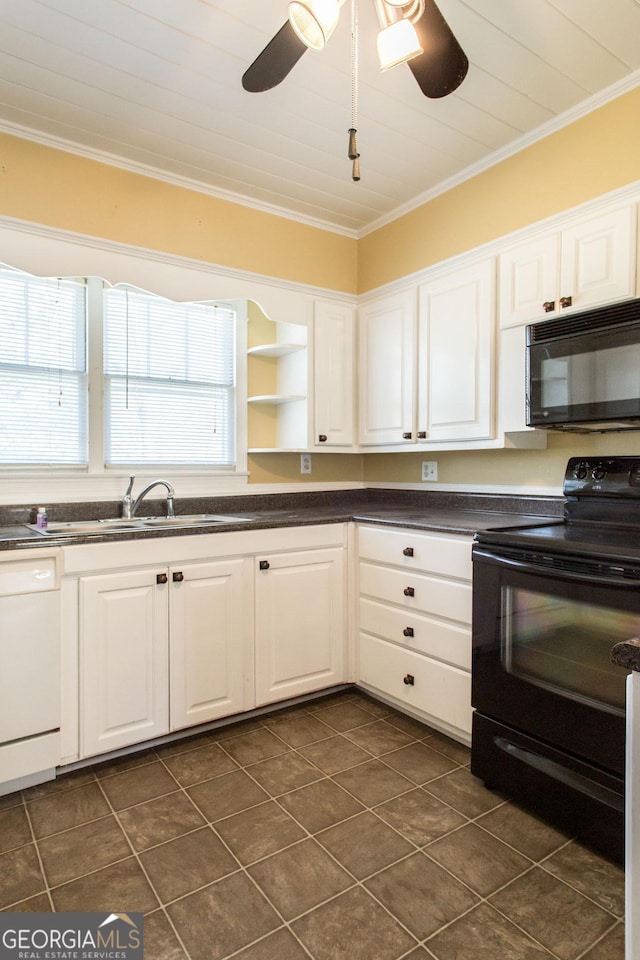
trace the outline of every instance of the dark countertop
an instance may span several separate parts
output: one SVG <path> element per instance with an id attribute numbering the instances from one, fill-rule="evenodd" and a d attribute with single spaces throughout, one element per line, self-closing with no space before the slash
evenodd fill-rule
<path id="1" fill-rule="evenodd" d="M 176 500 L 176 514 L 222 513 L 245 516 L 247 521 L 184 527 L 143 528 L 118 532 L 106 530 L 98 535 L 55 536 L 30 530 L 26 525 L 35 521 L 35 507 L 26 505 L 0 507 L 0 550 L 53 546 L 69 546 L 73 544 L 195 535 L 243 530 L 338 523 L 354 520 L 401 527 L 469 535 L 492 527 L 532 523 L 544 518 L 562 518 L 564 500 L 558 497 L 528 497 L 496 495 L 370 489 L 359 490 L 181 499 Z M 119 517 L 120 502 L 102 502 L 47 505 L 49 521 L 77 521 Z M 165 511 L 165 501 L 148 501 L 160 513 Z"/>

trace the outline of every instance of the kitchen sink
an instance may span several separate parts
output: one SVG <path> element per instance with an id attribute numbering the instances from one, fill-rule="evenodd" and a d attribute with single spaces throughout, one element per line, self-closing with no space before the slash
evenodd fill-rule
<path id="1" fill-rule="evenodd" d="M 50 522 L 44 530 L 33 524 L 27 524 L 28 528 L 46 536 L 72 536 L 103 535 L 107 533 L 129 532 L 142 529 L 174 528 L 250 522 L 252 518 L 241 516 L 221 514 L 190 514 L 171 517 L 134 517 L 130 519 L 114 518 L 85 521 L 72 521 Z"/>

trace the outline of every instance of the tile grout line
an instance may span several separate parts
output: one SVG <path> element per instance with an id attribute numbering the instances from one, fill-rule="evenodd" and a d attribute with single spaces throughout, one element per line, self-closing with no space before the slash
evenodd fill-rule
<path id="1" fill-rule="evenodd" d="M 186 795 L 191 805 L 204 819 L 204 824 L 180 834 L 180 838 L 188 835 L 207 826 L 224 846 L 235 862 L 239 864 L 239 870 L 235 870 L 218 879 L 206 884 L 194 891 L 190 891 L 182 897 L 167 903 L 173 903 L 190 896 L 197 892 L 241 871 L 250 879 L 261 896 L 275 912 L 282 921 L 281 926 L 277 930 L 287 928 L 301 945 L 307 955 L 311 956 L 308 950 L 291 929 L 291 924 L 301 917 L 309 914 L 335 899 L 344 893 L 357 887 L 362 889 L 398 924 L 407 932 L 416 943 L 421 942 L 397 917 L 366 888 L 365 883 L 369 880 L 390 867 L 407 859 L 419 852 L 428 857 L 430 861 L 435 863 L 458 882 L 464 886 L 477 898 L 478 902 L 448 923 L 443 925 L 422 943 L 424 948 L 430 955 L 435 956 L 427 946 L 427 942 L 443 930 L 475 909 L 480 903 L 484 903 L 534 942 L 539 943 L 533 936 L 504 914 L 496 907 L 488 902 L 488 897 L 494 895 L 507 887 L 515 881 L 533 870 L 535 866 L 539 866 L 550 876 L 589 901 L 592 905 L 607 914 L 612 920 L 611 926 L 603 932 L 596 942 L 588 945 L 580 956 L 584 956 L 599 942 L 608 936 L 615 927 L 624 923 L 622 919 L 575 887 L 567 880 L 553 873 L 544 866 L 544 861 L 548 861 L 560 850 L 572 844 L 572 837 L 566 840 L 554 850 L 547 854 L 540 860 L 533 860 L 525 854 L 494 833 L 478 821 L 487 814 L 507 804 L 509 800 L 503 800 L 488 810 L 484 810 L 472 817 L 446 801 L 429 792 L 428 785 L 466 768 L 468 764 L 455 759 L 442 750 L 438 750 L 436 745 L 430 745 L 428 741 L 433 738 L 433 733 L 422 736 L 404 729 L 401 724 L 396 725 L 390 722 L 389 716 L 377 716 L 371 715 L 371 719 L 365 722 L 346 729 L 339 730 L 333 727 L 327 720 L 323 720 L 321 714 L 330 708 L 340 706 L 340 701 L 312 710 L 301 704 L 282 712 L 282 720 L 286 719 L 287 713 L 290 711 L 294 720 L 298 709 L 311 718 L 315 718 L 327 725 L 328 734 L 322 738 L 301 743 L 294 746 L 277 733 L 278 720 L 274 714 L 269 714 L 268 719 L 274 718 L 271 723 L 264 722 L 267 718 L 263 717 L 251 719 L 258 721 L 257 731 L 263 730 L 268 732 L 281 742 L 284 748 L 283 754 L 275 754 L 273 758 L 290 752 L 306 763 L 315 768 L 318 774 L 317 778 L 307 784 L 292 788 L 276 796 L 271 795 L 269 790 L 265 789 L 252 773 L 251 768 L 262 762 L 267 761 L 273 757 L 258 758 L 247 765 L 240 764 L 231 752 L 225 748 L 224 743 L 227 741 L 231 742 L 240 736 L 247 735 L 247 731 L 240 729 L 232 736 L 217 740 L 214 735 L 215 731 L 211 731 L 207 736 L 210 743 L 217 744 L 225 755 L 229 757 L 236 766 L 238 771 L 243 771 L 262 790 L 268 795 L 265 799 L 242 810 L 223 818 L 219 821 L 211 822 L 202 813 L 196 803 L 191 797 L 187 790 L 199 783 L 209 782 L 205 779 L 192 784 L 183 785 L 165 761 L 179 755 L 194 752 L 204 746 L 208 746 L 207 742 L 178 752 L 167 757 L 160 756 L 153 747 L 153 756 L 129 769 L 136 770 L 142 769 L 150 763 L 158 761 L 176 784 L 176 789 L 164 794 L 149 798 L 124 809 L 131 809 L 162 798 L 178 793 Z M 328 825 L 326 829 L 345 823 L 367 812 L 372 814 L 382 823 L 414 848 L 404 856 L 395 860 L 360 880 L 328 850 L 324 846 L 318 838 L 319 831 L 313 834 L 288 810 L 279 802 L 280 798 L 303 788 L 322 781 L 332 782 L 362 807 L 360 811 L 334 824 Z M 290 921 L 285 921 L 279 910 L 248 872 L 248 868 L 300 843 L 307 839 L 312 839 L 344 873 L 354 881 L 347 888 L 298 915 Z M 365 802 L 336 780 L 335 778 L 349 770 L 353 770 L 365 765 L 373 760 L 377 760 L 390 771 L 401 777 L 406 776 L 384 759 L 403 749 L 402 746 L 396 747 L 381 754 L 375 754 L 348 736 L 349 732 L 365 728 L 379 721 L 383 721 L 393 728 L 407 735 L 410 739 L 403 747 L 407 747 L 422 744 L 442 756 L 454 764 L 451 770 L 445 772 L 422 783 L 415 782 L 409 777 L 405 777 L 408 783 L 407 789 L 372 806 Z M 485 833 L 492 837 L 530 862 L 531 865 L 485 897 L 480 896 L 477 892 L 431 856 L 428 852 L 428 846 L 462 829 L 470 823 L 475 824 Z M 303 838 L 285 846 L 271 854 L 266 854 L 246 865 L 241 864 L 233 851 L 215 828 L 215 823 L 223 821 L 271 801 L 273 801 L 286 816 L 291 818 L 305 834 Z M 464 818 L 466 822 L 456 827 L 425 845 L 420 846 L 405 836 L 391 824 L 387 822 L 378 815 L 375 808 L 413 791 L 417 789 L 422 790 L 429 796 L 453 810 Z M 312 760 L 300 752 L 301 749 L 330 739 L 335 736 L 340 736 L 368 754 L 367 758 L 330 774 L 326 773 Z M 133 844 L 121 823 L 119 815 L 121 811 L 117 811 L 109 799 L 101 781 L 128 772 L 127 770 L 121 770 L 98 776 L 93 767 L 91 769 L 93 780 L 89 782 L 97 782 L 101 793 L 105 798 L 108 807 L 111 813 L 125 837 L 133 856 L 140 867 L 159 905 L 152 913 L 161 911 L 175 934 L 187 957 L 189 956 L 184 944 L 166 911 L 167 904 L 164 904 L 141 861 L 140 854 L 133 848 Z M 39 841 L 35 836 L 34 826 L 29 811 L 29 804 L 22 792 L 21 807 L 26 811 L 31 835 L 37 854 L 41 872 L 46 886 L 46 893 L 50 902 L 53 906 L 51 890 L 64 884 L 59 884 L 52 888 L 48 882 L 39 847 Z M 354 703 L 358 708 L 367 712 L 358 700 L 358 695 L 342 700 L 346 703 Z M 157 849 L 175 838 L 170 838 L 139 852 L 144 854 L 148 850 Z M 274 929 L 251 943 L 258 943 L 277 931 Z M 75 828 L 70 826 L 49 836 L 58 836 Z M 98 817 L 75 826 L 83 826 L 88 823 L 97 822 L 102 819 L 106 819 L 106 817 Z M 251 945 L 247 944 L 227 956 L 235 956 Z M 539 944 L 549 955 L 554 956 L 543 944 Z M 83 784 L 69 787 L 69 790 L 77 789 Z M 129 857 L 124 857 L 112 863 L 119 863 Z M 91 871 L 81 876 L 87 876 L 99 871 Z M 208 779 L 213 780 L 225 774 L 220 774 Z M 49 794 L 37 799 L 43 799 L 54 794 Z M 432 729 L 425 725 L 425 730 Z M 401 956 L 408 956 L 407 952 Z M 409 953 L 416 948 L 412 947 Z M 49 839 L 44 837 L 39 840 Z M 79 876 L 72 879 L 80 879 Z M 24 901 L 15 901 L 19 903 Z"/>

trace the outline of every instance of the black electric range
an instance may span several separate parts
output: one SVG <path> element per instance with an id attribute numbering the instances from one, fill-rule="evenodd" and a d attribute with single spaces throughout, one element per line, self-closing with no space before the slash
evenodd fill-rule
<path id="1" fill-rule="evenodd" d="M 474 571 L 472 701 L 474 708 L 471 772 L 618 860 L 623 858 L 624 810 L 626 669 L 611 663 L 611 648 L 618 642 L 640 636 L 640 457 L 570 458 L 562 487 L 566 498 L 564 520 L 490 529 L 476 534 L 473 550 Z"/>

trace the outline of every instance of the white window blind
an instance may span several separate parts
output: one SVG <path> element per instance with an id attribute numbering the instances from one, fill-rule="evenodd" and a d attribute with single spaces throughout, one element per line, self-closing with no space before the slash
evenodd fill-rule
<path id="1" fill-rule="evenodd" d="M 235 312 L 227 306 L 210 303 L 177 303 L 130 288 L 116 287 L 105 290 L 104 339 L 105 373 L 104 387 L 105 421 L 105 461 L 108 465 L 131 464 L 168 464 L 230 466 L 235 463 L 235 396 L 234 372 Z"/>
<path id="2" fill-rule="evenodd" d="M 36 277 L 16 271 L 0 270 L 0 464 L 82 465 L 87 463 L 86 309 L 85 284 L 80 281 Z"/>

